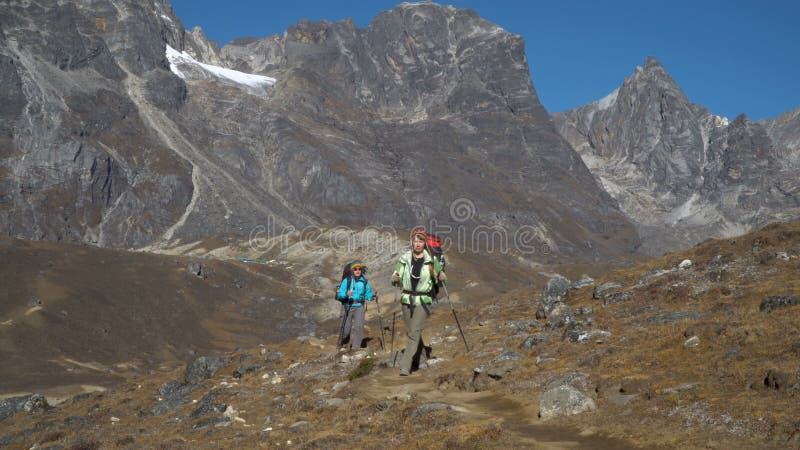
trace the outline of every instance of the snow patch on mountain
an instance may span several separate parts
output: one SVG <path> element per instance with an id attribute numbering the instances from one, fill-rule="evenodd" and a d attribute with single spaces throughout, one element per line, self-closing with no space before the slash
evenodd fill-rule
<path id="1" fill-rule="evenodd" d="M 170 63 L 170 70 L 183 79 L 188 78 L 181 67 L 193 69 L 200 69 L 213 77 L 229 81 L 253 88 L 261 88 L 274 85 L 277 82 L 275 78 L 259 75 L 249 74 L 213 65 L 203 63 L 196 60 L 186 52 L 180 52 L 168 45 L 166 47 L 166 56 Z"/>

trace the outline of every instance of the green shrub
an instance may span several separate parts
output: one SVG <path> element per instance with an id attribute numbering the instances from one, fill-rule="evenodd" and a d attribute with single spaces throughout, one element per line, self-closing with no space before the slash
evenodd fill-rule
<path id="1" fill-rule="evenodd" d="M 360 361 L 357 367 L 354 368 L 348 375 L 348 380 L 352 381 L 356 379 L 367 375 L 371 372 L 374 367 L 374 359 L 369 357 Z"/>

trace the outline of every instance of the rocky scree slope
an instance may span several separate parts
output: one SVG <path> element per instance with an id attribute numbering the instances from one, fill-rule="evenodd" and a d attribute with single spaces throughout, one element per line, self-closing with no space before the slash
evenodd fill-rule
<path id="1" fill-rule="evenodd" d="M 101 0 L 88 2 L 10 4 L 0 15 L 0 82 L 2 86 L 0 177 L 0 225 L 7 236 L 88 242 L 100 245 L 134 247 L 228 233 L 247 236 L 257 225 L 273 225 L 275 232 L 319 224 L 411 226 L 431 219 L 472 229 L 479 225 L 504 227 L 511 237 L 520 228 L 527 240 L 552 250 L 549 257 L 602 257 L 632 250 L 638 243 L 636 231 L 597 184 L 581 160 L 555 130 L 532 85 L 521 38 L 465 10 L 428 3 L 403 4 L 378 16 L 366 29 L 356 29 L 350 20 L 333 23 L 301 21 L 279 36 L 239 39 L 220 49 L 197 29 L 186 32 L 166 1 Z M 277 82 L 253 85 L 219 75 L 220 68 L 273 77 Z M 188 57 L 170 62 L 166 56 L 167 46 Z M 212 69 L 195 63 L 224 66 Z"/>
<path id="2" fill-rule="evenodd" d="M 488 302 L 459 305 L 459 314 L 472 350 L 467 354 L 447 307 L 441 304 L 430 318 L 426 339 L 434 348 L 430 358 L 420 357 L 419 369 L 409 377 L 398 377 L 391 353 L 380 351 L 376 337 L 365 352 L 336 353 L 333 335 L 323 339 L 301 336 L 278 347 L 259 346 L 218 357 L 200 357 L 178 370 L 135 379 L 109 392 L 79 396 L 48 410 L 37 397 L 14 398 L 3 404 L 20 405 L 17 412 L 5 416 L 0 442 L 26 445 L 94 446 L 112 442 L 121 447 L 166 445 L 177 448 L 298 445 L 330 448 L 386 445 L 444 448 L 496 448 L 546 446 L 550 448 L 792 448 L 800 443 L 797 397 L 800 387 L 797 363 L 800 304 L 800 224 L 776 224 L 735 239 L 712 240 L 692 249 L 663 256 L 634 268 L 615 271 L 595 281 L 584 277 L 576 281 L 553 275 L 543 289 L 517 289 Z M 378 331 L 372 327 L 367 335 L 377 337 Z"/>
<path id="3" fill-rule="evenodd" d="M 735 236 L 760 227 L 771 221 L 800 218 L 800 178 L 796 176 L 800 154 L 800 121 L 796 110 L 771 121 L 753 122 L 743 115 L 731 121 L 708 112 L 703 106 L 692 104 L 656 58 L 649 57 L 621 86 L 605 98 L 553 117 L 559 131 L 572 145 L 609 194 L 617 200 L 623 212 L 635 223 L 643 242 L 642 251 L 653 254 L 690 246 L 712 236 Z"/>

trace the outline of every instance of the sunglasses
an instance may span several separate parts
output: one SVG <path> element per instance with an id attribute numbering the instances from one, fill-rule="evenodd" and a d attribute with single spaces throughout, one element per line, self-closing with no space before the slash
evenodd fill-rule
<path id="1" fill-rule="evenodd" d="M 360 271 L 363 269 L 359 267 L 358 268 L 354 268 L 351 270 L 356 271 Z"/>

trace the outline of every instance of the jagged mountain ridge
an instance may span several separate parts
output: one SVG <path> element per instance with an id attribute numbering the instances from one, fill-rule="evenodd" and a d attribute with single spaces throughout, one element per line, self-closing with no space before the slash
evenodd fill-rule
<path id="1" fill-rule="evenodd" d="M 2 13 L 1 73 L 4 99 L 0 127 L 3 131 L 0 223 L 5 234 L 18 237 L 89 242 L 100 245 L 135 247 L 178 239 L 186 241 L 213 234 L 247 234 L 258 225 L 273 224 L 277 229 L 322 224 L 409 226 L 432 219 L 459 225 L 450 219 L 453 200 L 468 199 L 475 208 L 464 226 L 530 227 L 536 239 L 560 256 L 602 256 L 630 250 L 638 243 L 634 230 L 555 129 L 537 98 L 525 60 L 522 39 L 478 17 L 474 12 L 431 4 L 405 4 L 378 16 L 367 29 L 356 29 L 351 21 L 310 23 L 302 21 L 281 36 L 235 41 L 219 51 L 197 30 L 186 32 L 166 1 L 102 0 L 64 4 L 13 4 Z M 207 63 L 275 77 L 277 83 L 258 92 L 208 77 L 182 79 L 170 71 L 165 51 L 167 45 Z"/>
<path id="2" fill-rule="evenodd" d="M 605 188 L 620 204 L 621 209 L 636 224 L 643 241 L 643 252 L 654 254 L 685 247 L 713 236 L 734 236 L 761 226 L 770 221 L 800 217 L 800 183 L 796 176 L 799 128 L 796 112 L 772 121 L 753 122 L 743 115 L 732 121 L 712 114 L 703 107 L 690 102 L 657 59 L 650 57 L 618 89 L 603 99 L 553 117 L 559 131 L 570 142 Z"/>

